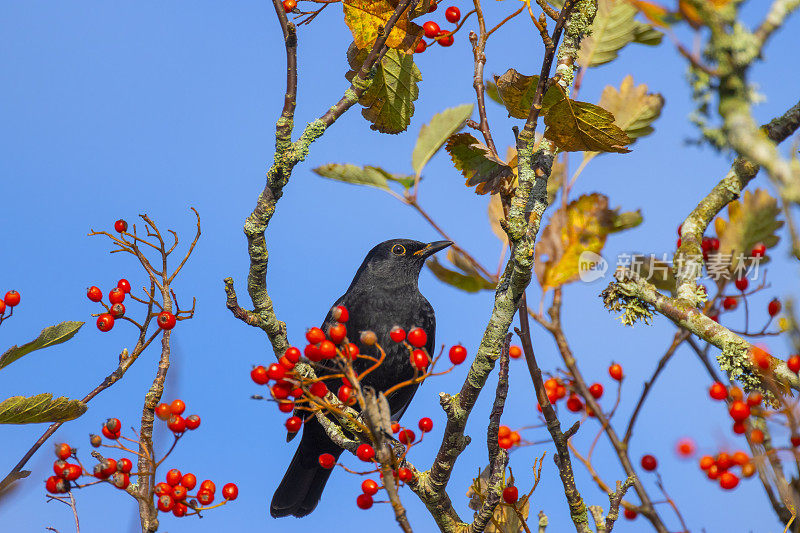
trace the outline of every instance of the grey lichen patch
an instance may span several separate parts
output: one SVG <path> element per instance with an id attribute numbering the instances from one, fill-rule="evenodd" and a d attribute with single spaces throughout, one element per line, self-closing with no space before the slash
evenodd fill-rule
<path id="1" fill-rule="evenodd" d="M 762 380 L 753 370 L 753 365 L 749 355 L 749 346 L 746 342 L 734 340 L 726 344 L 722 350 L 717 356 L 717 361 L 721 369 L 726 372 L 731 379 L 739 382 L 746 391 L 759 391 L 767 397 L 772 397 L 771 393 L 763 387 Z"/>
<path id="2" fill-rule="evenodd" d="M 628 291 L 624 287 L 620 282 L 612 282 L 608 287 L 601 292 L 601 297 L 603 298 L 604 306 L 610 311 L 618 312 L 622 311 L 622 315 L 618 317 L 624 326 L 633 326 L 637 321 L 642 320 L 645 324 L 650 325 L 653 317 L 653 307 L 645 302 L 634 296 Z"/>

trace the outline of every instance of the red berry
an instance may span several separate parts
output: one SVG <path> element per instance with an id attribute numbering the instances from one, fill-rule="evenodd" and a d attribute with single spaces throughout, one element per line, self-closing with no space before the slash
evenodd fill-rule
<path id="1" fill-rule="evenodd" d="M 682 235 L 682 224 L 680 224 L 677 229 L 677 234 L 680 238 Z"/>
<path id="2" fill-rule="evenodd" d="M 685 457 L 689 457 L 693 455 L 696 449 L 694 442 L 689 438 L 683 438 L 678 441 L 676 448 L 677 453 L 681 456 Z"/>
<path id="3" fill-rule="evenodd" d="M 325 383 L 321 381 L 316 381 L 309 387 L 309 391 L 314 395 L 321 398 L 325 396 L 328 392 L 328 389 Z"/>
<path id="4" fill-rule="evenodd" d="M 64 480 L 56 476 L 52 476 L 47 479 L 46 484 L 46 491 L 54 494 L 68 492 L 68 486 Z"/>
<path id="5" fill-rule="evenodd" d="M 637 517 L 638 513 L 634 510 L 626 508 L 625 508 L 623 512 L 625 518 L 629 520 L 633 520 Z"/>
<path id="6" fill-rule="evenodd" d="M 763 243 L 759 243 L 755 245 L 751 251 L 751 256 L 754 257 L 763 257 L 766 251 L 766 247 Z"/>
<path id="7" fill-rule="evenodd" d="M 790 441 L 793 447 L 797 447 L 800 446 L 800 435 L 794 434 L 790 436 Z"/>
<path id="8" fill-rule="evenodd" d="M 749 284 L 749 280 L 745 277 L 741 277 L 736 280 L 735 283 L 736 288 L 740 290 L 740 291 L 744 291 L 748 288 Z"/>
<path id="9" fill-rule="evenodd" d="M 292 416 L 285 421 L 285 426 L 289 432 L 294 433 L 298 432 L 302 425 L 302 420 L 296 416 Z"/>
<path id="10" fill-rule="evenodd" d="M 345 339 L 347 332 L 346 326 L 341 323 L 337 323 L 329 328 L 328 336 L 333 343 L 338 345 Z"/>
<path id="11" fill-rule="evenodd" d="M 125 307 L 123 303 L 118 303 L 111 306 L 110 311 L 111 316 L 116 319 L 124 316 L 125 312 Z"/>
<path id="12" fill-rule="evenodd" d="M 173 487 L 181 483 L 182 477 L 180 470 L 176 469 L 170 469 L 167 473 L 165 478 L 166 482 L 169 486 Z"/>
<path id="13" fill-rule="evenodd" d="M 323 453 L 318 457 L 318 461 L 321 467 L 325 469 L 332 469 L 336 462 L 336 458 L 332 454 L 328 453 Z"/>
<path id="14" fill-rule="evenodd" d="M 318 362 L 322 360 L 322 355 L 320 352 L 319 347 L 313 344 L 310 344 L 305 347 L 304 351 L 304 355 L 310 360 L 314 362 Z"/>
<path id="15" fill-rule="evenodd" d="M 390 336 L 391 340 L 398 343 L 403 341 L 406 337 L 406 333 L 404 329 L 398 326 L 394 326 L 390 331 Z"/>
<path id="16" fill-rule="evenodd" d="M 408 332 L 407 339 L 410 344 L 416 348 L 420 348 L 424 346 L 427 342 L 427 333 L 421 328 L 417 327 L 412 329 Z"/>
<path id="17" fill-rule="evenodd" d="M 715 461 L 713 457 L 707 455 L 700 458 L 699 465 L 702 470 L 707 470 L 712 467 L 711 466 L 715 465 Z"/>
<path id="18" fill-rule="evenodd" d="M 737 451 L 732 455 L 732 460 L 734 464 L 741 466 L 749 462 L 751 458 L 743 451 Z"/>
<path id="19" fill-rule="evenodd" d="M 412 351 L 410 358 L 411 365 L 419 370 L 425 370 L 427 367 L 429 362 L 427 354 L 423 350 L 417 349 Z"/>
<path id="20" fill-rule="evenodd" d="M 509 486 L 504 489 L 502 495 L 505 502 L 509 504 L 515 504 L 518 499 L 518 491 L 517 487 L 513 486 Z"/>
<path id="21" fill-rule="evenodd" d="M 128 225 L 126 221 L 122 219 L 118 219 L 114 224 L 114 227 L 117 232 L 120 233 L 127 231 Z"/>
<path id="22" fill-rule="evenodd" d="M 199 490 L 203 491 L 207 491 L 211 493 L 212 494 L 215 492 L 216 488 L 214 483 L 210 480 L 203 480 L 200 485 Z"/>
<path id="23" fill-rule="evenodd" d="M 263 385 L 269 382 L 269 377 L 267 373 L 267 369 L 263 366 L 260 365 L 255 367 L 251 370 L 250 377 L 256 384 Z"/>
<path id="24" fill-rule="evenodd" d="M 764 349 L 759 346 L 752 346 L 750 351 L 754 362 L 757 366 L 764 370 L 768 370 L 771 365 L 771 357 Z"/>
<path id="25" fill-rule="evenodd" d="M 652 455 L 648 454 L 641 457 L 641 465 L 644 470 L 649 471 L 654 471 L 657 467 L 657 459 Z"/>
<path id="26" fill-rule="evenodd" d="M 346 323 L 349 319 L 349 313 L 346 307 L 341 305 L 333 308 L 332 313 L 334 319 L 341 323 Z"/>
<path id="27" fill-rule="evenodd" d="M 442 36 L 437 39 L 437 43 L 443 47 L 447 47 L 451 46 L 454 42 L 454 38 L 453 34 L 448 32 L 444 30 L 440 30 L 439 35 Z"/>
<path id="28" fill-rule="evenodd" d="M 282 366 L 276 363 L 272 363 L 267 370 L 267 374 L 269 379 L 273 380 L 278 381 L 284 378 L 286 374 L 286 369 Z"/>
<path id="29" fill-rule="evenodd" d="M 117 471 L 117 462 L 112 458 L 106 458 L 101 464 L 101 472 L 104 478 L 108 477 Z"/>
<path id="30" fill-rule="evenodd" d="M 158 326 L 163 330 L 171 330 L 176 324 L 177 320 L 174 314 L 168 311 L 164 311 L 158 314 L 157 319 Z"/>
<path id="31" fill-rule="evenodd" d="M 747 404 L 752 407 L 760 405 L 763 399 L 762 393 L 757 392 L 753 392 L 748 395 L 747 400 Z"/>
<path id="32" fill-rule="evenodd" d="M 357 345 L 353 343 L 348 343 L 344 350 L 344 354 L 352 361 L 356 360 L 359 353 L 359 349 Z"/>
<path id="33" fill-rule="evenodd" d="M 177 517 L 182 517 L 186 515 L 188 509 L 186 504 L 181 502 L 176 502 L 172 510 L 173 515 Z"/>
<path id="34" fill-rule="evenodd" d="M 117 287 L 108 292 L 108 297 L 111 304 L 122 303 L 125 298 L 125 292 L 121 289 Z"/>
<path id="35" fill-rule="evenodd" d="M 222 493 L 222 497 L 227 500 L 235 500 L 238 496 L 238 488 L 236 484 L 232 483 L 228 483 L 223 486 Z"/>
<path id="36" fill-rule="evenodd" d="M 730 296 L 723 299 L 723 308 L 726 310 L 732 310 L 736 308 L 738 304 L 736 298 Z"/>
<path id="37" fill-rule="evenodd" d="M 171 495 L 172 491 L 172 486 L 171 486 L 165 482 L 159 482 L 154 488 L 154 494 L 159 497 L 165 494 Z"/>
<path id="38" fill-rule="evenodd" d="M 356 449 L 356 454 L 359 459 L 365 462 L 371 461 L 375 456 L 375 451 L 371 445 L 363 443 Z"/>
<path id="39" fill-rule="evenodd" d="M 682 239 L 680 238 L 679 238 L 676 243 L 676 248 L 680 248 L 682 243 Z"/>
<path id="40" fill-rule="evenodd" d="M 446 9 L 445 13 L 445 17 L 447 21 L 455 24 L 459 21 L 461 16 L 460 11 L 457 7 L 451 6 Z"/>
<path id="41" fill-rule="evenodd" d="M 511 345 L 509 350 L 509 354 L 510 358 L 517 359 L 521 357 L 522 355 L 522 350 L 519 346 L 513 345 Z"/>
<path id="42" fill-rule="evenodd" d="M 293 411 L 294 409 L 294 402 L 290 401 L 286 400 L 288 401 L 279 401 L 278 404 L 279 411 L 283 413 L 288 413 Z M 188 423 L 188 418 L 187 421 Z"/>
<path id="43" fill-rule="evenodd" d="M 293 370 L 296 365 L 297 364 L 289 360 L 286 356 L 283 356 L 279 358 L 278 364 L 287 371 L 289 371 Z"/>
<path id="44" fill-rule="evenodd" d="M 109 439 L 116 440 L 120 438 L 121 432 L 121 424 L 118 419 L 109 419 L 102 427 L 102 432 L 105 437 Z M 112 423 L 116 420 L 116 424 Z"/>
<path id="45" fill-rule="evenodd" d="M 174 505 L 174 501 L 171 495 L 165 494 L 159 497 L 157 506 L 160 511 L 164 512 L 168 512 L 172 509 Z"/>
<path id="46" fill-rule="evenodd" d="M 74 481 L 78 479 L 82 474 L 82 470 L 80 466 L 76 464 L 71 464 L 67 463 L 62 471 L 62 478 L 68 481 Z M 113 466 L 116 468 L 116 465 Z"/>
<path id="47" fill-rule="evenodd" d="M 405 467 L 398 468 L 397 475 L 398 479 L 403 482 L 409 482 L 413 477 L 413 472 L 409 469 Z"/>
<path id="48" fill-rule="evenodd" d="M 791 356 L 787 359 L 787 365 L 790 370 L 795 373 L 800 373 L 800 355 L 795 354 Z"/>
<path id="49" fill-rule="evenodd" d="M 200 426 L 201 420 L 199 416 L 195 414 L 193 414 L 187 417 L 186 417 L 184 421 L 187 429 L 189 430 L 193 430 Z"/>
<path id="50" fill-rule="evenodd" d="M 179 484 L 172 488 L 171 495 L 175 501 L 183 501 L 187 497 L 188 491 L 185 487 Z"/>
<path id="51" fill-rule="evenodd" d="M 781 311 L 782 307 L 780 300 L 776 298 L 769 302 L 768 307 L 768 314 L 772 317 L 776 316 Z"/>
<path id="52" fill-rule="evenodd" d="M 736 400 L 730 404 L 729 409 L 729 413 L 732 419 L 736 421 L 743 421 L 747 419 L 750 415 L 750 408 L 747 404 L 740 400 Z"/>
<path id="53" fill-rule="evenodd" d="M 745 433 L 747 429 L 745 424 L 741 421 L 737 421 L 732 425 L 732 429 L 733 433 L 738 434 L 743 434 Z"/>
<path id="54" fill-rule="evenodd" d="M 449 358 L 451 362 L 456 365 L 460 364 L 464 362 L 467 356 L 467 351 L 463 346 L 459 344 L 454 346 L 450 348 L 449 353 Z"/>
<path id="55" fill-rule="evenodd" d="M 423 24 L 423 29 L 426 37 L 433 38 L 437 36 L 440 30 L 439 26 L 436 22 L 428 21 Z"/>
<path id="56" fill-rule="evenodd" d="M 757 444 L 762 444 L 764 440 L 764 435 L 762 431 L 758 429 L 755 429 L 750 432 L 750 439 L 752 443 Z"/>
<path id="57" fill-rule="evenodd" d="M 114 324 L 114 317 L 108 313 L 104 313 L 99 315 L 96 322 L 97 326 L 100 331 L 105 332 L 109 331 L 113 328 Z"/>
<path id="58" fill-rule="evenodd" d="M 726 388 L 722 383 L 718 382 L 714 382 L 709 389 L 709 394 L 712 399 L 717 400 L 723 400 L 727 398 L 728 392 Z"/>
<path id="59" fill-rule="evenodd" d="M 121 289 L 123 292 L 127 294 L 131 292 L 131 286 L 129 282 L 127 280 L 123 278 L 118 281 L 117 288 Z"/>
<path id="60" fill-rule="evenodd" d="M 357 506 L 361 509 L 365 510 L 371 508 L 373 504 L 373 498 L 369 495 L 363 493 L 357 496 L 356 502 Z"/>
<path id="61" fill-rule="evenodd" d="M 273 397 L 277 400 L 286 400 L 292 391 L 292 385 L 286 382 L 281 381 L 275 384 L 270 390 Z"/>
<path id="62" fill-rule="evenodd" d="M 196 485 L 197 481 L 195 475 L 191 473 L 188 473 L 183 475 L 181 479 L 180 484 L 188 490 L 193 490 Z"/>
<path id="63" fill-rule="evenodd" d="M 336 355 L 336 347 L 334 343 L 328 340 L 323 340 L 319 345 L 319 352 L 323 359 L 333 359 Z"/>
<path id="64" fill-rule="evenodd" d="M 398 439 L 400 442 L 406 445 L 409 445 L 414 442 L 415 438 L 415 434 L 412 430 L 408 429 L 404 429 L 399 432 Z"/>
<path id="65" fill-rule="evenodd" d="M 602 385 L 598 383 L 594 383 L 589 387 L 589 391 L 592 396 L 596 399 L 600 399 L 603 395 L 604 389 Z"/>
<path id="66" fill-rule="evenodd" d="M 379 489 L 378 483 L 371 479 L 367 479 L 362 482 L 361 487 L 363 493 L 371 496 L 377 493 Z"/>
<path id="67" fill-rule="evenodd" d="M 297 6 L 297 4 L 296 0 L 283 0 L 282 4 L 285 12 L 288 13 L 292 12 Z"/>
<path id="68" fill-rule="evenodd" d="M 579 397 L 575 394 L 571 394 L 566 403 L 567 409 L 572 412 L 580 412 L 583 408 L 583 404 Z"/>
<path id="69" fill-rule="evenodd" d="M 97 286 L 92 286 L 87 289 L 87 298 L 94 302 L 98 302 L 102 300 L 102 292 Z"/>
<path id="70" fill-rule="evenodd" d="M 620 364 L 614 363 L 609 367 L 608 372 L 613 379 L 620 382 L 623 378 L 623 370 Z"/>
<path id="71" fill-rule="evenodd" d="M 419 420 L 418 425 L 419 429 L 424 433 L 432 431 L 433 425 L 432 419 L 428 417 L 424 417 Z"/>
<path id="72" fill-rule="evenodd" d="M 504 449 L 509 449 L 513 446 L 513 442 L 510 438 L 504 437 L 498 439 L 498 446 Z"/>
<path id="73" fill-rule="evenodd" d="M 719 239 L 715 238 L 710 238 L 711 251 L 718 251 L 720 247 L 720 243 Z"/>
<path id="74" fill-rule="evenodd" d="M 325 339 L 325 335 L 323 331 L 317 327 L 308 329 L 306 333 L 306 337 L 307 341 L 311 344 L 316 344 L 321 342 Z"/>
<path id="75" fill-rule="evenodd" d="M 356 399 L 352 388 L 346 385 L 341 385 L 337 392 L 337 398 L 343 403 L 347 405 L 354 403 Z"/>
<path id="76" fill-rule="evenodd" d="M 71 448 L 68 444 L 64 443 L 60 443 L 55 445 L 55 453 L 58 458 L 64 460 L 68 459 L 72 454 Z"/>
<path id="77" fill-rule="evenodd" d="M 207 490 L 200 490 L 197 494 L 197 500 L 203 505 L 208 505 L 214 502 L 214 493 Z M 289 1 L 291 0 L 284 0 Z"/>
<path id="78" fill-rule="evenodd" d="M 721 488 L 725 490 L 729 490 L 733 489 L 737 486 L 739 482 L 739 478 L 734 474 L 726 471 L 722 473 L 719 477 L 719 483 Z"/>
<path id="79" fill-rule="evenodd" d="M 427 43 L 422 39 L 420 39 L 415 48 L 415 53 L 423 53 L 427 48 Z"/>
<path id="80" fill-rule="evenodd" d="M 185 402 L 180 399 L 176 399 L 171 402 L 170 407 L 170 413 L 177 415 L 182 415 L 184 412 L 186 407 Z"/>
<path id="81" fill-rule="evenodd" d="M 64 460 L 58 458 L 53 464 L 53 471 L 57 477 L 62 477 L 64 470 L 68 463 Z"/>
<path id="82" fill-rule="evenodd" d="M 400 426 L 398 422 L 392 422 L 391 426 L 391 430 L 394 435 L 400 431 Z"/>
<path id="83" fill-rule="evenodd" d="M 133 465 L 131 460 L 127 458 L 122 458 L 117 461 L 117 467 L 118 471 L 124 473 L 128 473 L 132 471 Z"/>
<path id="84" fill-rule="evenodd" d="M 284 355 L 288 360 L 295 364 L 299 362 L 301 355 L 301 353 L 299 349 L 295 347 L 289 347 L 284 354 Z"/>
<path id="85" fill-rule="evenodd" d="M 185 421 L 180 415 L 172 415 L 169 420 L 167 424 L 168 428 L 175 433 L 182 433 L 186 430 L 186 426 Z"/>

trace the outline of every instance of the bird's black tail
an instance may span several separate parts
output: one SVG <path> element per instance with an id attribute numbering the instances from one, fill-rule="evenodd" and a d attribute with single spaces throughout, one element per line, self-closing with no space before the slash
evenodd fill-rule
<path id="1" fill-rule="evenodd" d="M 323 468 L 319 464 L 318 457 L 324 453 L 331 453 L 337 460 L 343 450 L 332 442 L 314 418 L 307 420 L 300 443 L 288 468 L 272 499 L 270 510 L 271 515 L 275 518 L 293 515 L 297 517 L 305 516 L 312 512 L 317 505 L 332 470 Z"/>

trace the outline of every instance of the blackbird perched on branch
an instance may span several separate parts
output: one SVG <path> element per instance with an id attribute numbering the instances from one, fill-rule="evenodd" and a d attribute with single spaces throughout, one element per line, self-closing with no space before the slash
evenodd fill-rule
<path id="1" fill-rule="evenodd" d="M 418 277 L 427 257 L 451 245 L 451 241 L 438 241 L 427 244 L 407 239 L 393 239 L 376 245 L 367 255 L 346 292 L 332 306 L 345 306 L 350 314 L 346 324 L 349 340 L 357 345 L 361 353 L 376 357 L 380 356 L 375 346 L 367 346 L 360 342 L 361 331 L 373 331 L 386 354 L 383 364 L 365 377 L 361 384 L 377 391 L 384 391 L 415 376 L 407 348 L 403 344 L 390 341 L 389 332 L 396 325 L 408 331 L 415 327 L 423 328 L 427 335 L 426 350 L 433 355 L 435 340 L 435 321 L 434 310 L 418 288 Z M 338 458 L 343 449 L 332 442 L 314 415 L 308 417 L 308 412 L 297 412 L 297 416 L 306 416 L 301 440 L 287 471 L 273 496 L 270 511 L 273 517 L 293 516 L 301 517 L 311 513 L 317 505 L 332 470 L 320 467 L 318 459 L 321 454 L 329 453 Z M 398 389 L 387 397 L 393 420 L 399 420 L 419 386 L 415 384 Z M 336 321 L 330 311 L 321 326 L 325 333 Z M 364 360 L 356 360 L 353 365 L 356 372 L 362 371 L 372 363 Z M 317 364 L 317 374 L 326 374 L 326 369 Z"/>

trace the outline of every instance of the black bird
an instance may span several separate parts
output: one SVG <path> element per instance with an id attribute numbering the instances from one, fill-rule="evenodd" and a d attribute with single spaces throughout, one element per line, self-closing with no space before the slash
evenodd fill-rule
<path id="1" fill-rule="evenodd" d="M 415 327 L 422 327 L 427 334 L 426 350 L 432 355 L 435 343 L 435 321 L 434 310 L 418 288 L 418 277 L 427 257 L 451 245 L 451 241 L 438 241 L 427 244 L 407 239 L 393 239 L 376 245 L 367 255 L 346 292 L 331 307 L 345 306 L 350 314 L 346 325 L 350 342 L 357 344 L 361 353 L 374 356 L 379 356 L 376 347 L 363 345 L 360 341 L 360 332 L 369 330 L 375 333 L 386 354 L 383 364 L 363 379 L 362 384 L 381 392 L 414 376 L 407 349 L 389 338 L 391 328 L 397 325 L 408 331 Z M 318 456 L 327 452 L 338 458 L 343 449 L 332 442 L 314 416 L 306 418 L 301 440 L 287 471 L 273 496 L 270 511 L 273 517 L 293 516 L 301 517 L 310 514 L 317 505 L 331 472 L 318 464 Z M 409 404 L 419 385 L 402 387 L 387 397 L 393 420 L 399 420 Z M 336 321 L 330 311 L 322 324 L 322 330 L 326 332 Z M 372 362 L 358 359 L 353 365 L 357 372 L 364 371 Z M 332 391 L 336 391 L 339 384 L 328 381 Z M 326 369 L 318 366 L 317 373 L 325 373 Z"/>

